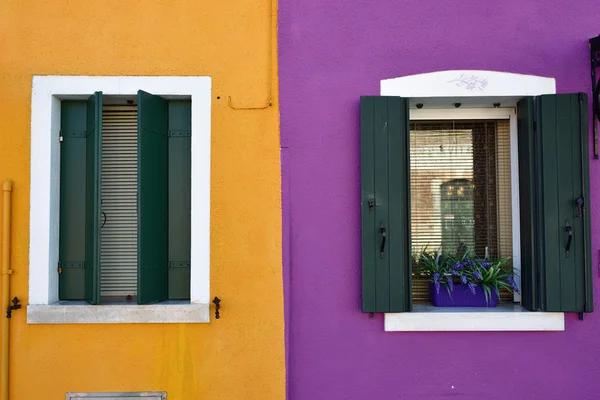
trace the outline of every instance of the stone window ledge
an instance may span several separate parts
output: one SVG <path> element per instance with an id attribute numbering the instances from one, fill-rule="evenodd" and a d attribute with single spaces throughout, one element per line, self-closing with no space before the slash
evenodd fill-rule
<path id="1" fill-rule="evenodd" d="M 27 324 L 117 324 L 150 323 L 210 323 L 210 304 L 191 303 L 184 301 L 169 301 L 148 305 L 127 304 L 93 305 L 79 301 L 62 301 L 49 305 L 27 305 Z"/>

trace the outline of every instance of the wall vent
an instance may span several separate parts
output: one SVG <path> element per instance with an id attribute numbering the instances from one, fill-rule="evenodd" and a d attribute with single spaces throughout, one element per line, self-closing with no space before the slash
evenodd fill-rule
<path id="1" fill-rule="evenodd" d="M 97 392 L 95 393 L 66 393 L 66 400 L 77 400 L 81 399 L 88 400 L 167 400 L 166 392 L 102 392 L 104 393 Z"/>

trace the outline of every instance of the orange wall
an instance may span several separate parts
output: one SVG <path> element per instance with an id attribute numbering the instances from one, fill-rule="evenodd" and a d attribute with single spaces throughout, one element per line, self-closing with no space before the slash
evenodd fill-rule
<path id="1" fill-rule="evenodd" d="M 281 259 L 279 128 L 277 95 L 270 109 L 258 111 L 234 111 L 227 106 L 227 97 L 240 106 L 260 105 L 267 100 L 269 78 L 277 94 L 276 39 L 273 35 L 273 52 L 269 60 L 269 33 L 275 34 L 275 4 L 271 29 L 269 29 L 269 0 L 197 1 L 104 0 L 100 1 L 51 0 L 41 1 L 4 0 L 0 2 L 0 181 L 11 177 L 15 182 L 13 197 L 12 297 L 16 295 L 27 305 L 28 277 L 30 123 L 31 75 L 209 75 L 213 77 L 211 203 L 211 298 L 217 295 L 222 299 L 221 318 L 208 324 L 78 325 L 27 325 L 25 310 L 15 311 L 11 320 L 10 387 L 12 400 L 63 399 L 66 391 L 136 391 L 167 390 L 169 400 L 196 399 L 284 399 L 285 377 Z M 272 78 L 267 77 L 269 61 L 272 66 Z"/>

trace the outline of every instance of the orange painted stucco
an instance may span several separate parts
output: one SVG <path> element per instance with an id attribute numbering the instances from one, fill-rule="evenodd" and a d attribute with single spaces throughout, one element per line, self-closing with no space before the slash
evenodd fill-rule
<path id="1" fill-rule="evenodd" d="M 3 0 L 0 4 L 0 181 L 11 177 L 15 182 L 13 198 L 12 261 L 13 270 L 11 296 L 17 296 L 27 305 L 28 287 L 29 190 L 31 86 L 32 75 L 187 75 L 212 76 L 211 253 L 211 297 L 219 296 L 222 301 L 221 319 L 205 324 L 173 324 L 27 325 L 25 309 L 14 312 L 10 325 L 10 400 L 64 399 L 66 392 L 167 390 L 169 400 L 208 399 L 283 399 L 285 395 L 285 374 L 281 246 L 279 142 L 276 54 L 276 3 L 271 10 L 269 0 L 196 1 L 105 0 L 100 2 L 57 0 L 34 1 Z M 262 111 L 235 111 L 228 107 L 227 97 L 237 106 L 261 106 L 267 101 L 269 83 L 273 84 L 273 105 Z M 269 34 L 274 42 L 270 53 Z M 269 27 L 269 12 L 273 17 Z"/>

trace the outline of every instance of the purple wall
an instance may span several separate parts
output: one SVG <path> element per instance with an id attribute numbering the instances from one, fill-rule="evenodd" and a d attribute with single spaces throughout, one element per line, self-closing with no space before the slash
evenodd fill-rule
<path id="1" fill-rule="evenodd" d="M 600 33 L 600 3 L 596 0 L 506 0 L 502 1 L 378 0 L 280 0 L 279 38 L 284 217 L 284 261 L 288 358 L 288 400 L 416 399 L 477 398 L 498 399 L 600 399 L 600 311 L 579 322 L 575 315 L 567 315 L 566 332 L 538 333 L 384 333 L 382 314 L 372 320 L 360 311 L 360 256 L 359 95 L 378 95 L 380 79 L 448 69 L 484 69 L 556 77 L 558 92 L 590 91 L 588 39 Z M 600 203 L 600 162 L 591 160 L 592 219 L 597 222 Z M 594 269 L 598 267 L 600 225 L 593 225 Z M 600 285 L 595 272 L 596 310 L 600 310 Z"/>

